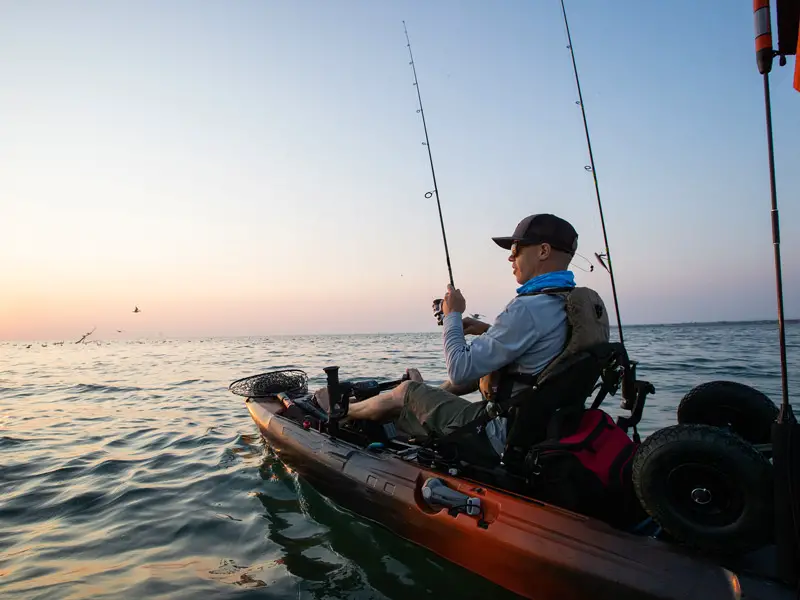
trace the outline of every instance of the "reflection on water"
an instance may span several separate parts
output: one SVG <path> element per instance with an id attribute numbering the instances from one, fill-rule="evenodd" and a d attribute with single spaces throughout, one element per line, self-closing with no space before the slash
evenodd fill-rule
<path id="1" fill-rule="evenodd" d="M 284 366 L 303 368 L 312 376 L 311 387 L 324 385 L 323 366 L 340 364 L 342 377 L 397 378 L 406 366 L 415 366 L 434 384 L 445 379 L 439 334 L 401 335 L 296 337 L 55 345 L 0 343 L 0 590 L 4 598 L 209 597 L 308 598 L 513 597 L 505 591 L 333 505 L 285 468 L 265 447 L 240 398 L 227 393 L 227 384 L 236 378 Z M 714 379 L 731 379 L 751 383 L 777 399 L 779 386 L 775 328 L 771 325 L 630 328 L 626 336 L 631 354 L 640 361 L 640 375 L 657 385 L 642 423 L 644 434 L 674 421 L 674 410 L 682 394 L 698 383 Z M 789 326 L 790 373 L 797 374 L 800 326 Z M 789 387 L 798 390 L 797 375 Z"/>

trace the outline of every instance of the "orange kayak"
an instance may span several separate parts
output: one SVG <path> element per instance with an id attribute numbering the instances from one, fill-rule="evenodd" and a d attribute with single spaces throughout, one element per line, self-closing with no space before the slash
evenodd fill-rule
<path id="1" fill-rule="evenodd" d="M 620 531 L 598 520 L 447 473 L 425 467 L 404 458 L 402 453 L 388 447 L 372 451 L 346 442 L 280 415 L 284 406 L 274 399 L 247 399 L 246 406 L 262 434 L 281 459 L 318 491 L 344 508 L 386 527 L 397 535 L 430 550 L 444 558 L 526 598 L 538 600 L 665 599 L 734 599 L 739 598 L 788 599 L 794 595 L 784 586 L 774 581 L 761 565 L 771 562 L 770 547 L 760 554 L 738 560 L 740 564 L 723 566 L 691 555 L 677 546 L 651 537 Z M 478 501 L 481 508 L 479 516 L 432 506 L 424 500 L 433 478 L 453 492 Z"/>

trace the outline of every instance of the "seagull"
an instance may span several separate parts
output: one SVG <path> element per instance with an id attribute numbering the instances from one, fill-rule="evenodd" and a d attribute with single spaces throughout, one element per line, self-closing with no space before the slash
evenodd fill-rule
<path id="1" fill-rule="evenodd" d="M 135 306 L 135 307 L 134 311 L 131 312 L 137 313 L 141 312 L 139 308 L 137 307 L 139 306 Z"/>
<path id="2" fill-rule="evenodd" d="M 117 333 L 120 333 L 124 331 L 122 330 L 117 330 L 116 329 Z"/>

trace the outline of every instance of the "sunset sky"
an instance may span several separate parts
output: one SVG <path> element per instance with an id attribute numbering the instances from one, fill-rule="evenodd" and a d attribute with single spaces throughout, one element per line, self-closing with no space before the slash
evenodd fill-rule
<path id="1" fill-rule="evenodd" d="M 433 187 L 401 20 L 408 24 L 424 103 L 456 284 L 464 292 L 469 311 L 495 317 L 517 288 L 506 255 L 489 237 L 510 234 L 522 216 L 551 211 L 571 221 L 580 234 L 579 253 L 590 258 L 604 248 L 582 125 L 559 0 L 396 2 L 172 1 L 0 1 L 0 4 L 0 340 L 76 338 L 96 325 L 98 338 L 349 332 L 436 331 L 430 300 L 443 294 L 447 275 L 435 202 L 423 195 Z M 755 65 L 752 2 L 570 0 L 567 5 L 617 276 L 623 322 L 638 323 L 775 318 L 775 298 L 762 80 Z M 787 317 L 800 317 L 800 95 L 792 89 L 793 56 L 771 76 Z M 596 288 L 612 308 L 608 276 L 598 267 L 592 274 L 575 269 L 578 284 Z"/>

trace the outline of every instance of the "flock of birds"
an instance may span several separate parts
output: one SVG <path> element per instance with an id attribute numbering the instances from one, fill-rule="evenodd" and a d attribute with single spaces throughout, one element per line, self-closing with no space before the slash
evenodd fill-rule
<path id="1" fill-rule="evenodd" d="M 96 325 L 92 330 L 86 333 L 78 340 L 73 343 L 77 344 L 84 343 L 87 338 L 92 335 L 96 329 Z M 483 317 L 483 315 L 476 313 L 469 315 L 475 319 L 479 319 Z M 132 312 L 135 313 L 140 313 L 142 312 L 137 304 Z M 63 346 L 64 341 L 60 341 L 52 344 L 52 345 L 57 346 Z M 43 347 L 47 347 L 49 345 L 46 343 L 39 344 Z M 27 344 L 25 347 L 29 349 L 34 344 Z M 117 329 L 116 332 L 121 334 L 124 330 Z"/>
<path id="2" fill-rule="evenodd" d="M 96 325 L 92 330 L 86 333 L 78 340 L 73 343 L 77 344 L 84 343 L 87 338 L 92 335 L 96 329 Z M 140 309 L 137 304 L 132 312 L 135 313 L 142 313 L 141 309 Z M 52 345 L 57 346 L 62 346 L 64 343 L 64 341 L 60 341 L 52 344 Z M 47 347 L 48 345 L 46 342 L 39 345 L 43 347 Z M 27 349 L 31 348 L 33 344 L 24 345 Z M 117 329 L 116 332 L 121 334 L 124 330 Z"/>

